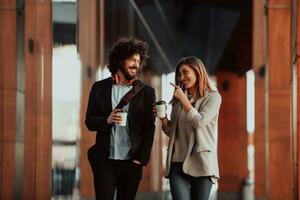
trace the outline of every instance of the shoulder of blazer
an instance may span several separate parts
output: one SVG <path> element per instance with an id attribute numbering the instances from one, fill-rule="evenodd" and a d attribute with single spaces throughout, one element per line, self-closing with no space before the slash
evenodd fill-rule
<path id="1" fill-rule="evenodd" d="M 148 91 L 154 91 L 154 88 L 150 86 L 145 84 L 144 88 Z"/>
<path id="2" fill-rule="evenodd" d="M 221 100 L 221 96 L 218 91 L 213 91 L 209 92 L 206 92 L 205 96 L 203 98 L 207 99 L 214 98 L 220 98 Z"/>
<path id="3" fill-rule="evenodd" d="M 143 86 L 143 90 L 148 91 L 146 92 L 154 91 L 154 88 L 137 79 L 136 81 L 138 81 L 140 85 L 141 83 Z"/>
<path id="4" fill-rule="evenodd" d="M 217 102 L 221 102 L 221 96 L 218 91 L 213 91 L 209 92 L 207 91 L 203 97 L 199 99 L 197 99 L 197 100 L 194 107 L 198 110 L 202 108 L 202 106 L 206 104 L 208 101 L 212 100 Z"/>
<path id="5" fill-rule="evenodd" d="M 113 84 L 112 78 L 110 77 L 99 81 L 96 81 L 93 85 L 93 87 L 97 88 L 101 87 L 99 88 L 107 87 L 108 87 L 108 86 Z"/>
<path id="6" fill-rule="evenodd" d="M 207 97 L 208 98 L 213 98 L 217 99 L 221 101 L 221 97 L 220 93 L 216 91 L 213 91 L 209 93 Z"/>

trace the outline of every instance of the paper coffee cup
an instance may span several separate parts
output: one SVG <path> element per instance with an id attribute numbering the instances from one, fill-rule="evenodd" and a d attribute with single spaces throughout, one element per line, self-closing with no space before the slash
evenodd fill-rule
<path id="1" fill-rule="evenodd" d="M 122 121 L 119 123 L 115 125 L 122 126 L 126 126 L 127 118 L 127 112 L 123 111 L 122 112 L 118 112 L 118 115 L 122 117 Z"/>
<path id="2" fill-rule="evenodd" d="M 157 115 L 157 117 L 162 118 L 166 117 L 166 107 L 167 109 L 166 104 L 166 102 L 164 101 L 159 101 L 155 103 L 156 107 Z"/>

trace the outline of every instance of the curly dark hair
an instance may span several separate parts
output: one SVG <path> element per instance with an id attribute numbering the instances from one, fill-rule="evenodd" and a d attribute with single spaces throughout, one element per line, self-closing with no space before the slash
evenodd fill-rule
<path id="1" fill-rule="evenodd" d="M 109 58 L 108 56 L 109 61 L 108 68 L 111 73 L 114 74 L 122 67 L 124 61 L 130 57 L 135 54 L 139 54 L 140 56 L 140 67 L 144 66 L 149 56 L 148 51 L 148 45 L 147 43 L 136 38 L 126 38 L 122 37 L 124 38 L 119 38 L 117 43 L 113 46 L 109 53 Z"/>

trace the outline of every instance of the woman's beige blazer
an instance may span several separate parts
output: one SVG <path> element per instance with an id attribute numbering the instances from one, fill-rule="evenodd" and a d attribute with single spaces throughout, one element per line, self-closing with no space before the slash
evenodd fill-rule
<path id="1" fill-rule="evenodd" d="M 187 174 L 195 177 L 204 176 L 211 176 L 219 179 L 219 172 L 217 154 L 218 132 L 218 122 L 219 110 L 221 102 L 221 97 L 219 93 L 214 91 L 215 92 L 208 92 L 201 98 L 196 101 L 193 108 L 186 115 L 187 119 L 191 124 L 193 128 L 193 133 L 190 139 L 188 148 L 188 152 L 184 161 L 183 166 L 183 171 Z M 171 113 L 171 125 L 169 131 L 165 134 L 169 136 L 167 157 L 166 164 L 166 171 L 165 175 L 168 176 L 170 169 L 171 158 L 174 142 L 178 118 L 180 113 L 181 108 L 181 104 L 176 101 Z"/>

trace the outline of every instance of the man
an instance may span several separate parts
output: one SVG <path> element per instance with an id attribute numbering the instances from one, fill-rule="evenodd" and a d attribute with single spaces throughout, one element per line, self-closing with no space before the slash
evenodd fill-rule
<path id="1" fill-rule="evenodd" d="M 108 67 L 111 73 L 112 77 L 97 82 L 93 85 L 90 93 L 85 122 L 88 129 L 92 131 L 97 131 L 96 142 L 93 152 L 88 153 L 94 177 L 94 185 L 97 200 L 113 200 L 115 192 L 117 200 L 134 200 L 142 174 L 143 166 L 147 165 L 150 156 L 154 133 L 154 117 L 152 111 L 152 107 L 155 100 L 155 93 L 153 88 L 137 80 L 137 71 L 144 65 L 148 55 L 148 45 L 144 42 L 137 39 L 132 39 L 122 38 L 114 46 L 109 54 L 109 63 Z M 118 113 L 121 109 L 115 109 L 117 105 L 125 94 L 133 88 L 134 90 L 138 84 L 144 86 L 121 110 L 128 112 L 127 118 L 127 122 L 125 126 L 119 126 L 122 119 Z"/>

